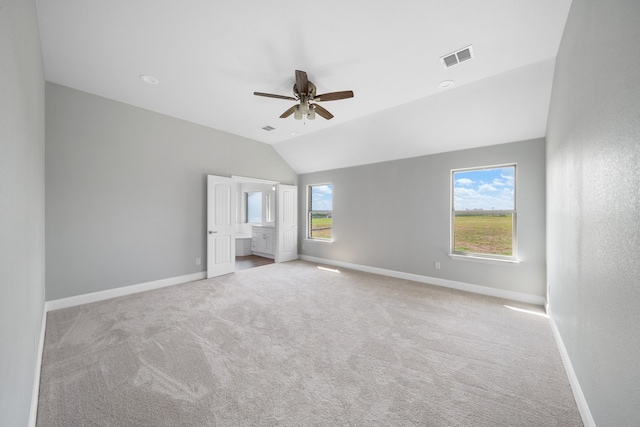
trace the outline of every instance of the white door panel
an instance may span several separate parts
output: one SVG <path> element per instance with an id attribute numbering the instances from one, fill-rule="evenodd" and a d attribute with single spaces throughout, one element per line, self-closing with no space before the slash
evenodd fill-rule
<path id="1" fill-rule="evenodd" d="M 207 182 L 207 278 L 218 276 L 234 272 L 235 268 L 235 184 L 233 179 L 218 176 L 208 175 Z"/>
<path id="2" fill-rule="evenodd" d="M 279 184 L 277 192 L 277 220 L 276 224 L 277 232 L 276 253 L 275 262 L 283 262 L 298 259 L 298 254 L 297 243 L 298 239 L 297 232 L 298 232 L 297 211 L 297 187 L 288 185 Z"/>

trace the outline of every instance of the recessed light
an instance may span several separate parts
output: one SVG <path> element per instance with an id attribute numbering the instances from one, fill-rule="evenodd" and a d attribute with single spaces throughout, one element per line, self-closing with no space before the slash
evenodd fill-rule
<path id="1" fill-rule="evenodd" d="M 439 83 L 438 86 L 441 89 L 445 89 L 450 87 L 453 86 L 454 82 L 453 80 L 446 80 Z"/>
<path id="2" fill-rule="evenodd" d="M 146 83 L 154 85 L 159 84 L 159 80 L 156 78 L 152 76 L 148 75 L 140 75 L 139 78 Z"/>

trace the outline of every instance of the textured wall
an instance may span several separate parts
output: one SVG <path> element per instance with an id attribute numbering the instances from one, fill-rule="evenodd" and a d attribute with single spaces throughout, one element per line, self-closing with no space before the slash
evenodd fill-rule
<path id="1" fill-rule="evenodd" d="M 305 203 L 300 205 L 300 225 L 301 253 L 310 256 L 445 279 L 539 296 L 545 296 L 545 204 L 544 139 L 527 141 L 459 151 L 301 175 L 299 176 L 300 200 L 306 200 L 306 185 L 329 182 L 334 183 L 333 196 L 333 243 L 305 241 Z M 517 162 L 518 257 L 521 262 L 517 264 L 476 262 L 467 260 L 454 260 L 449 257 L 450 248 L 451 170 L 456 169 L 510 163 Z M 441 270 L 434 270 L 434 261 L 441 261 Z"/>
<path id="2" fill-rule="evenodd" d="M 640 359 L 640 227 L 640 62 L 640 2 L 633 0 L 622 1 L 574 0 L 557 59 L 547 136 L 548 276 L 550 308 L 566 347 L 594 420 L 598 426 L 637 426 L 640 422 L 640 371 L 637 364 Z"/>
<path id="3" fill-rule="evenodd" d="M 26 426 L 28 421 L 44 305 L 45 270 L 44 193 L 44 157 L 45 143 L 44 78 L 35 0 L 3 0 L 0 6 L 0 424 L 4 426 Z"/>
<path id="4" fill-rule="evenodd" d="M 295 184 L 298 176 L 270 146 L 47 82 L 46 89 L 46 178 L 47 300 L 55 299 L 199 272 L 206 269 L 206 174 L 241 175 Z M 195 259 L 202 258 L 202 265 L 196 266 Z"/>

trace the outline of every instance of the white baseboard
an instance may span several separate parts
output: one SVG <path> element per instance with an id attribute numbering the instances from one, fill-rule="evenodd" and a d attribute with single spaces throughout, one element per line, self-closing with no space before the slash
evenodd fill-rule
<path id="1" fill-rule="evenodd" d="M 576 403 L 584 425 L 586 427 L 597 427 L 591 413 L 584 395 L 581 389 L 578 379 L 574 370 L 569 356 L 558 328 L 550 312 L 549 306 L 547 309 L 548 316 L 552 331 L 563 362 Z"/>
<path id="2" fill-rule="evenodd" d="M 300 259 L 308 261 L 356 270 L 397 278 L 435 285 L 469 292 L 479 294 L 491 296 L 543 306 L 546 302 L 544 297 L 523 293 L 499 289 L 444 279 L 414 274 L 379 268 L 314 257 L 304 255 L 300 255 Z"/>
<path id="3" fill-rule="evenodd" d="M 45 310 L 46 312 L 75 306 L 104 300 L 113 298 L 156 289 L 206 278 L 206 272 L 200 272 L 187 275 L 158 280 L 139 284 L 132 285 L 70 297 L 45 302 Z"/>
<path id="4" fill-rule="evenodd" d="M 38 348 L 37 353 L 33 387 L 29 420 L 29 427 L 36 427 L 39 393 L 40 377 L 43 354 L 46 326 L 47 312 L 44 308 L 41 324 Z"/>

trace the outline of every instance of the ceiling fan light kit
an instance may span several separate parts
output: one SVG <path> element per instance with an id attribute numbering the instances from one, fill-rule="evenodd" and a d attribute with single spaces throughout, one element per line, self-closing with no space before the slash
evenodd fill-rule
<path id="1" fill-rule="evenodd" d="M 308 80 L 306 71 L 296 70 L 295 72 L 296 82 L 293 87 L 294 97 L 260 92 L 254 92 L 254 95 L 259 96 L 296 101 L 299 103 L 286 110 L 279 118 L 286 118 L 293 114 L 295 120 L 300 120 L 305 117 L 311 120 L 315 119 L 316 113 L 325 119 L 329 120 L 334 117 L 331 113 L 315 102 L 339 100 L 354 97 L 353 91 L 347 91 L 333 92 L 320 95 L 316 95 L 316 86 Z"/>

